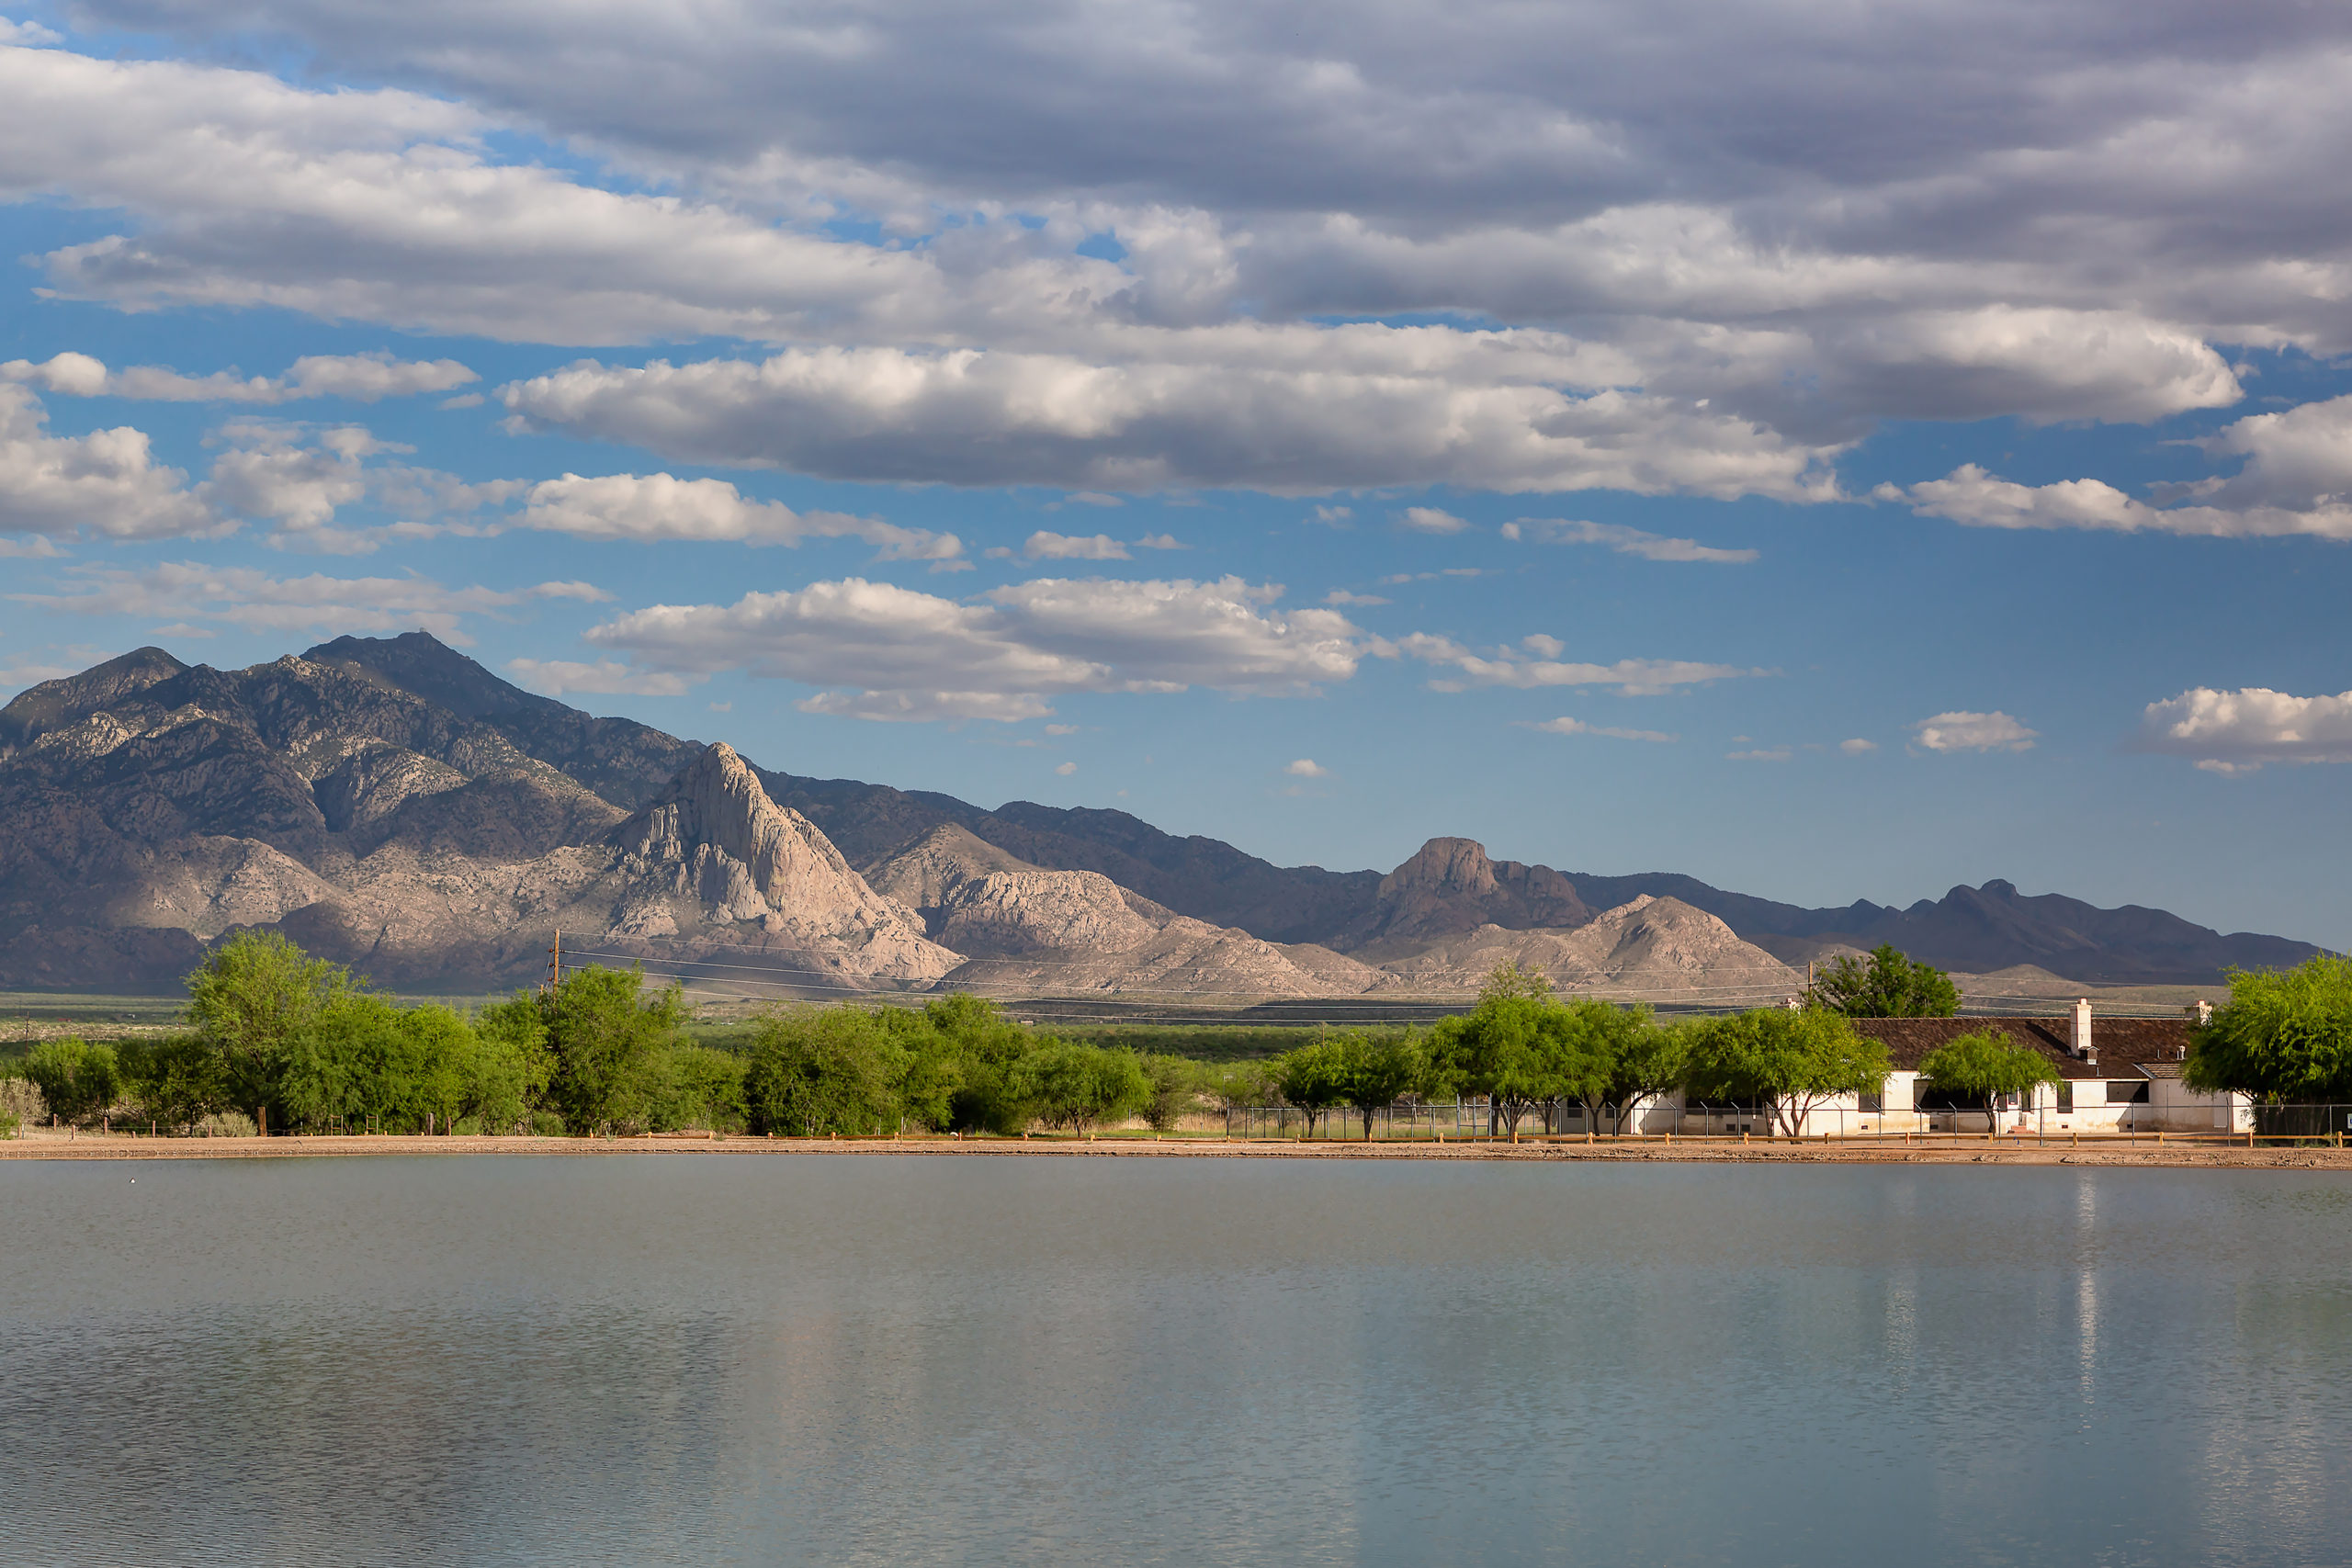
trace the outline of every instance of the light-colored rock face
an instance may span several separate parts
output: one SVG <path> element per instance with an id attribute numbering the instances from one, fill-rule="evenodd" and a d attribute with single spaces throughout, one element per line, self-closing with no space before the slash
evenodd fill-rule
<path id="1" fill-rule="evenodd" d="M 611 940 L 730 939 L 762 949 L 799 949 L 824 955 L 830 968 L 876 980 L 920 981 L 937 978 L 956 965 L 960 957 L 928 941 L 909 908 L 875 892 L 811 823 L 771 801 L 750 768 L 729 747 L 712 745 L 654 801 L 613 829 L 608 840 L 621 856 L 614 873 L 622 886 L 603 929 Z"/>
<path id="2" fill-rule="evenodd" d="M 991 872 L 956 885 L 945 894 L 933 931 L 937 941 L 967 955 L 995 955 L 1059 949 L 1082 949 L 1100 953 L 1125 953 L 1153 940 L 1160 928 L 1131 909 L 1114 883 L 1093 872 Z"/>
<path id="3" fill-rule="evenodd" d="M 1042 870 L 980 839 L 956 824 L 941 824 L 864 871 L 867 883 L 877 892 L 926 915 L 942 907 L 955 888 L 992 873 L 1023 873 Z"/>
<path id="4" fill-rule="evenodd" d="M 975 957 L 948 978 L 953 987 L 1004 995 L 1098 994 L 1159 997 L 1306 998 L 1358 994 L 1391 983 L 1386 976 L 1323 949 L 1270 944 L 1239 931 L 1176 916 L 1138 945 L 1113 952 L 1070 947 Z"/>
<path id="5" fill-rule="evenodd" d="M 967 962 L 948 978 L 954 987 L 1003 994 L 1087 993 L 1236 997 L 1354 994 L 1385 983 L 1384 975 L 1322 948 L 1284 948 L 1235 930 L 1183 918 L 1093 872 L 1039 869 L 953 825 L 942 825 L 875 864 L 868 874 L 878 889 L 919 909 L 932 939 L 965 955 Z"/>
<path id="6" fill-rule="evenodd" d="M 1740 939 L 1721 919 L 1678 900 L 1643 897 L 1607 911 L 1577 929 L 1514 931 L 1492 925 L 1382 965 L 1408 985 L 1428 989 L 1474 989 L 1498 963 L 1512 962 L 1547 976 L 1559 989 L 1611 988 L 1687 992 L 1702 988 L 1728 1001 L 1762 1005 L 1802 988 L 1802 975 Z"/>

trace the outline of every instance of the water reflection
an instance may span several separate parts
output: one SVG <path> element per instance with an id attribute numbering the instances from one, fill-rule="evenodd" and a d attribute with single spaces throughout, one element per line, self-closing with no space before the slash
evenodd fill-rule
<path id="1" fill-rule="evenodd" d="M 1422 1562 L 1437 1561 L 2268 1562 L 2331 1560 L 2352 1495 L 2338 1431 L 2352 1410 L 2352 1302 L 2339 1261 L 2352 1217 L 2331 1177 L 2167 1172 L 1664 1169 L 815 1159 L 362 1161 L 141 1168 L 136 1189 L 105 1166 L 0 1166 L 0 1370 L 17 1412 L 0 1430 L 1 1489 L 0 1536 L 21 1561 L 241 1562 Z"/>

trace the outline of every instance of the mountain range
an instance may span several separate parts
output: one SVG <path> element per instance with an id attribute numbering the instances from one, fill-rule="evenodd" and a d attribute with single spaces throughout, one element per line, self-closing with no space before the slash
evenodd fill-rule
<path id="1" fill-rule="evenodd" d="M 1170 836 L 1125 813 L 1013 802 L 989 810 L 941 794 L 766 771 L 732 751 L 526 693 L 421 631 L 384 639 L 345 637 L 246 671 L 215 671 L 149 647 L 22 693 L 0 713 L 0 987 L 126 991 L 169 986 L 227 931 L 266 926 L 407 988 L 471 989 L 515 983 L 539 972 L 553 931 L 571 947 L 813 993 L 948 986 L 1001 993 L 1136 992 L 1307 997 L 1463 989 L 1505 957 L 1540 967 L 1560 983 L 1762 996 L 1792 988 L 1805 960 L 1889 942 L 1938 966 L 1979 974 L 2030 964 L 2084 983 L 2211 982 L 2226 967 L 2293 964 L 2319 950 L 2281 937 L 2219 933 L 2154 908 L 2109 909 L 1994 881 L 1907 907 L 1802 908 L 1725 891 L 1677 873 L 1601 876 L 1493 859 L 1472 840 L 1439 837 L 1391 873 L 1278 866 L 1211 838 Z"/>

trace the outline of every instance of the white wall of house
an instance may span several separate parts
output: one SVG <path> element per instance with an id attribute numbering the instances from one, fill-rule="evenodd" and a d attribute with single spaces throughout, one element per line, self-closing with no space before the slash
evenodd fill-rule
<path id="1" fill-rule="evenodd" d="M 2254 1127 L 2254 1115 L 2251 1097 L 2239 1094 L 2211 1095 L 2191 1089 L 2176 1077 L 2152 1080 L 2150 1103 L 2138 1109 L 2149 1114 L 2153 1125 L 2169 1131 L 2204 1131 L 2244 1132 Z"/>

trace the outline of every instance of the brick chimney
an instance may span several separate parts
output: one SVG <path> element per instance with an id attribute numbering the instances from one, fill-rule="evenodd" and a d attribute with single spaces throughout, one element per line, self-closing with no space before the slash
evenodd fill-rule
<path id="1" fill-rule="evenodd" d="M 2214 1010 L 2211 1001 L 2201 998 L 2194 1002 L 2190 1010 L 2194 1022 L 2199 1026 L 2210 1025 Z"/>
<path id="2" fill-rule="evenodd" d="M 2077 998 L 2071 1010 L 2070 1044 L 2073 1054 L 2086 1062 L 2095 1062 L 2096 1058 L 2092 1032 L 2092 1004 L 2086 998 Z"/>

